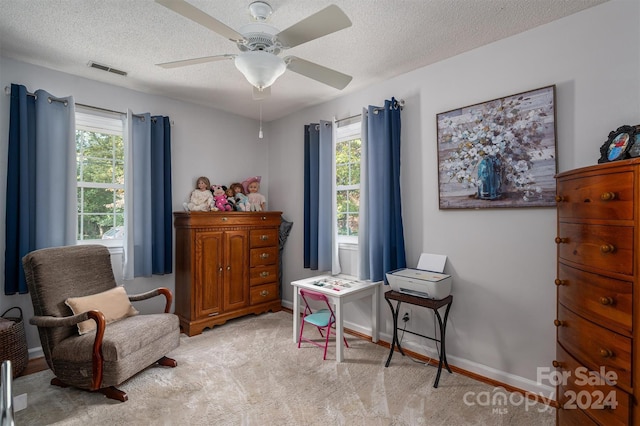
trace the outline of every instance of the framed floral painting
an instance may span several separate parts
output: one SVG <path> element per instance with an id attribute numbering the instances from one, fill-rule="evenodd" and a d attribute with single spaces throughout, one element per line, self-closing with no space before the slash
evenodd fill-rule
<path id="1" fill-rule="evenodd" d="M 437 135 L 439 175 L 439 209 L 534 207 L 551 207 L 556 205 L 555 197 L 556 187 L 554 176 L 557 172 L 555 102 L 555 85 L 545 87 L 437 114 Z"/>

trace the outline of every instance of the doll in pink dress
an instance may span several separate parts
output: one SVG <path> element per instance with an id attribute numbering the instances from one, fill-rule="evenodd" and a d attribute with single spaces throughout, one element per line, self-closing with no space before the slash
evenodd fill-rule
<path id="1" fill-rule="evenodd" d="M 259 193 L 260 187 L 260 180 L 257 176 L 253 178 L 250 178 L 246 181 L 245 181 L 248 194 L 247 195 L 249 202 L 250 207 L 250 211 L 264 211 L 266 208 L 266 199 L 263 195 Z"/>

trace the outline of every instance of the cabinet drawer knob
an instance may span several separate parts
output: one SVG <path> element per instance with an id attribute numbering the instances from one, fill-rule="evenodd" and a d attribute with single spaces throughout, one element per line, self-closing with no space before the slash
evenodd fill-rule
<path id="1" fill-rule="evenodd" d="M 601 297 L 599 300 L 602 305 L 613 305 L 614 303 L 614 299 L 611 297 Z"/>
<path id="2" fill-rule="evenodd" d="M 566 198 L 565 197 L 560 195 L 556 195 L 555 200 L 557 202 L 561 202 L 566 201 Z"/>
<path id="3" fill-rule="evenodd" d="M 268 253 L 262 253 L 260 256 L 260 258 L 265 259 L 266 259 L 270 256 L 269 255 Z"/>
<path id="4" fill-rule="evenodd" d="M 222 217 L 222 221 L 226 221 L 224 222 L 228 221 L 228 218 L 227 217 Z"/>
<path id="5" fill-rule="evenodd" d="M 600 197 L 602 201 L 610 201 L 615 199 L 616 198 L 616 194 L 613 192 L 604 192 L 606 193 L 602 193 Z"/>
<path id="6" fill-rule="evenodd" d="M 565 324 L 565 322 L 557 319 L 554 320 L 554 325 L 557 327 L 564 326 Z"/>
<path id="7" fill-rule="evenodd" d="M 261 235 L 260 238 L 260 240 L 265 241 L 269 239 L 268 235 Z"/>
<path id="8" fill-rule="evenodd" d="M 605 253 L 603 254 L 609 253 L 613 253 L 615 250 L 615 246 L 611 244 L 603 244 L 600 248 L 601 253 Z"/>
<path id="9" fill-rule="evenodd" d="M 555 285 L 559 286 L 566 285 L 566 280 L 556 279 L 555 280 Z"/>
<path id="10" fill-rule="evenodd" d="M 229 264 L 226 269 L 228 270 L 226 271 L 230 271 L 231 270 L 231 266 Z"/>
<path id="11" fill-rule="evenodd" d="M 219 268 L 219 269 L 220 274 L 223 270 L 223 268 L 221 265 Z"/>
<path id="12" fill-rule="evenodd" d="M 562 363 L 558 362 L 560 361 L 554 360 L 552 363 L 553 367 L 557 368 L 561 368 L 562 367 Z"/>
<path id="13" fill-rule="evenodd" d="M 261 291 L 260 295 L 264 297 L 268 296 L 269 295 L 269 291 L 268 290 L 265 290 Z"/>
<path id="14" fill-rule="evenodd" d="M 261 272 L 260 275 L 263 279 L 264 278 L 269 276 L 269 272 L 263 271 L 265 272 Z"/>
<path id="15" fill-rule="evenodd" d="M 568 238 L 555 237 L 555 243 L 558 244 L 568 243 Z"/>
<path id="16" fill-rule="evenodd" d="M 603 349 L 600 349 L 600 353 L 601 357 L 606 358 L 610 358 L 613 356 L 613 352 L 610 350 L 605 348 L 601 348 Z"/>
<path id="17" fill-rule="evenodd" d="M 261 219 L 261 220 L 265 221 L 263 220 L 267 220 L 267 217 L 266 216 L 262 216 Z"/>

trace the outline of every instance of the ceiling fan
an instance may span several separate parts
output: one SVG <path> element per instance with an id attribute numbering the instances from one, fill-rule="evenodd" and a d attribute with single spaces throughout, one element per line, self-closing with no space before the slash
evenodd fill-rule
<path id="1" fill-rule="evenodd" d="M 223 60 L 233 59 L 236 66 L 254 88 L 254 97 L 259 100 L 270 94 L 270 87 L 287 69 L 340 90 L 346 87 L 353 77 L 295 56 L 279 57 L 282 51 L 346 28 L 352 25 L 351 21 L 337 5 L 331 5 L 313 14 L 284 30 L 280 31 L 274 27 L 265 23 L 273 11 L 271 6 L 263 1 L 254 1 L 249 6 L 249 11 L 255 22 L 245 25 L 236 31 L 213 17 L 183 0 L 154 0 L 159 4 L 227 38 L 236 44 L 240 52 L 236 54 L 223 54 L 156 64 L 164 68 L 173 68 Z"/>

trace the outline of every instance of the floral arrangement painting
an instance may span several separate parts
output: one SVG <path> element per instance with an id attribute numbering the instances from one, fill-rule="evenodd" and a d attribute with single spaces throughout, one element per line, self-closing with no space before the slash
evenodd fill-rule
<path id="1" fill-rule="evenodd" d="M 556 149 L 555 102 L 555 85 L 449 111 L 437 115 L 440 208 L 527 207 L 538 207 L 555 206 L 555 175 L 557 171 Z"/>

